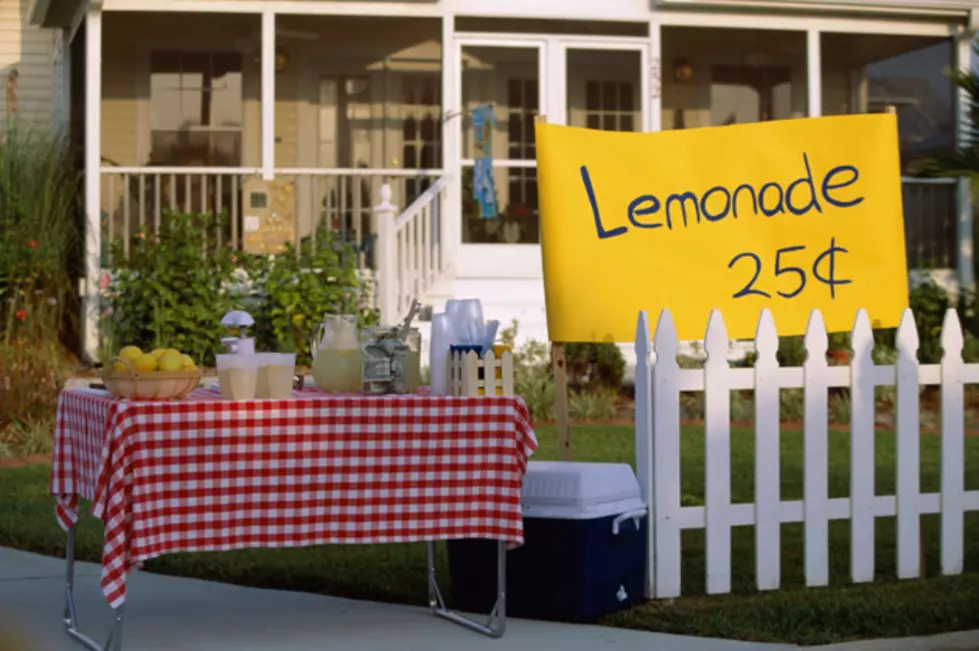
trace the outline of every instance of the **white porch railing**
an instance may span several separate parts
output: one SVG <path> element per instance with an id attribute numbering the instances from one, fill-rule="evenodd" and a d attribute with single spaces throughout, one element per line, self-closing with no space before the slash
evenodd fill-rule
<path id="1" fill-rule="evenodd" d="M 381 203 L 376 209 L 378 228 L 377 255 L 377 291 L 382 323 L 395 323 L 405 316 L 415 298 L 422 300 L 444 273 L 448 265 L 441 242 L 444 223 L 445 193 L 450 181 L 450 176 L 444 176 L 432 185 L 401 214 L 397 216 L 397 208 L 392 202 L 393 193 L 389 185 L 381 186 Z"/>
<path id="2" fill-rule="evenodd" d="M 941 364 L 921 365 L 917 359 L 919 341 L 912 312 L 906 309 L 897 332 L 897 357 L 893 365 L 876 365 L 872 357 L 874 341 L 869 318 L 863 310 L 856 317 L 851 339 L 852 360 L 849 366 L 827 365 L 828 336 L 819 312 L 813 312 L 804 341 L 809 357 L 802 367 L 782 368 L 776 358 L 779 342 L 772 314 L 766 310 L 758 321 L 756 340 L 757 357 L 753 368 L 731 368 L 727 362 L 728 338 L 720 312 L 713 312 L 706 327 L 705 346 L 708 358 L 702 369 L 679 369 L 677 334 L 669 310 L 660 314 L 654 337 L 645 311 L 639 314 L 636 336 L 636 402 L 635 425 L 636 467 L 645 500 L 649 507 L 647 597 L 659 599 L 681 597 L 681 531 L 701 529 L 706 532 L 706 593 L 723 594 L 732 591 L 732 527 L 754 527 L 756 588 L 763 591 L 781 588 L 781 523 L 804 524 L 804 574 L 806 586 L 827 586 L 829 581 L 830 520 L 850 521 L 850 577 L 855 584 L 875 580 L 875 519 L 896 516 L 896 577 L 903 579 L 922 577 L 921 515 L 937 513 L 941 522 L 941 573 L 947 575 L 962 574 L 965 544 L 964 513 L 979 510 L 979 490 L 965 490 L 965 384 L 979 384 L 979 364 L 963 363 L 963 332 L 954 309 L 947 312 L 940 340 L 944 353 Z M 681 484 L 680 392 L 703 392 L 705 399 L 704 500 L 692 506 Z M 731 463 L 731 391 L 750 390 L 754 393 L 754 502 L 733 503 Z M 780 389 L 804 390 L 803 472 L 801 501 L 782 494 L 780 443 Z M 850 390 L 849 496 L 830 497 L 828 393 L 831 388 Z M 875 387 L 894 387 L 896 469 L 895 494 L 879 496 L 875 491 Z M 920 388 L 928 385 L 941 387 L 940 485 L 938 492 L 921 492 Z"/>
<path id="3" fill-rule="evenodd" d="M 140 227 L 155 231 L 168 212 L 208 213 L 227 216 L 226 225 L 216 233 L 217 244 L 238 248 L 242 245 L 243 218 L 245 211 L 243 189 L 248 180 L 260 178 L 261 169 L 255 168 L 160 167 L 130 167 L 108 166 L 101 169 L 102 254 L 103 266 L 110 267 L 109 252 L 111 243 L 120 239 L 126 252 Z M 295 214 L 298 237 L 302 240 L 310 237 L 319 226 L 326 226 L 338 241 L 350 245 L 357 251 L 359 267 L 372 267 L 371 247 L 377 232 L 374 225 L 373 207 L 384 183 L 391 188 L 393 201 L 406 205 L 421 195 L 442 174 L 442 170 L 368 169 L 326 169 L 284 168 L 276 170 L 275 181 L 290 189 L 295 198 Z"/>

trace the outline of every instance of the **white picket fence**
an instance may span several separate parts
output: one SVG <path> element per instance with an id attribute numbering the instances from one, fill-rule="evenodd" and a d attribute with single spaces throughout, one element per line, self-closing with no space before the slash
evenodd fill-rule
<path id="1" fill-rule="evenodd" d="M 898 357 L 895 365 L 876 365 L 872 359 L 873 335 L 868 315 L 861 309 L 853 327 L 851 366 L 829 366 L 826 359 L 828 339 L 822 316 L 814 310 L 804 339 L 809 358 L 802 367 L 783 368 L 777 363 L 778 337 L 772 314 L 766 310 L 760 316 L 755 338 L 757 357 L 753 368 L 730 368 L 727 358 L 729 341 L 720 312 L 710 315 L 704 345 L 707 356 L 703 369 L 681 369 L 677 362 L 679 343 L 670 311 L 661 312 L 653 339 L 645 311 L 639 314 L 636 336 L 636 468 L 645 501 L 650 507 L 646 596 L 651 599 L 681 597 L 681 530 L 705 529 L 707 594 L 731 592 L 732 526 L 754 525 L 757 589 L 771 590 L 780 588 L 780 523 L 804 523 L 804 575 L 807 586 L 826 586 L 829 581 L 829 520 L 851 520 L 850 573 L 855 584 L 875 579 L 875 518 L 896 516 L 898 578 L 918 578 L 921 574 L 920 515 L 941 514 L 940 564 L 943 575 L 961 574 L 964 566 L 964 512 L 979 511 L 979 491 L 965 491 L 964 385 L 979 383 L 979 364 L 965 364 L 962 359 L 963 335 L 956 313 L 951 309 L 945 316 L 941 342 L 945 352 L 941 365 L 921 365 L 917 360 L 918 336 L 910 309 L 904 312 L 897 334 Z M 697 391 L 705 393 L 705 497 L 703 506 L 681 506 L 680 391 Z M 731 390 L 755 390 L 755 503 L 731 503 Z M 780 494 L 780 389 L 804 389 L 804 488 L 802 501 L 782 501 Z M 850 497 L 829 499 L 828 388 L 847 387 L 851 390 Z M 941 385 L 941 484 L 939 493 L 920 493 L 919 385 Z M 875 386 L 896 386 L 896 496 L 875 496 Z"/>

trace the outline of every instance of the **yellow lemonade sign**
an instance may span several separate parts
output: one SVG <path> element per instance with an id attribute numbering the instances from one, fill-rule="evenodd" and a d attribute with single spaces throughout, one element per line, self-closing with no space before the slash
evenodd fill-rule
<path id="1" fill-rule="evenodd" d="M 720 309 L 731 338 L 753 338 L 761 309 L 771 309 L 780 335 L 803 334 L 812 309 L 819 308 L 830 331 L 849 331 L 859 308 L 866 309 L 875 327 L 895 327 L 908 301 L 908 292 L 896 117 L 888 114 L 818 118 L 652 133 L 607 132 L 546 124 L 536 125 L 543 261 L 549 335 L 552 342 L 632 341 L 640 309 L 655 318 L 662 309 L 670 309 L 681 339 L 702 339 L 711 309 Z"/>

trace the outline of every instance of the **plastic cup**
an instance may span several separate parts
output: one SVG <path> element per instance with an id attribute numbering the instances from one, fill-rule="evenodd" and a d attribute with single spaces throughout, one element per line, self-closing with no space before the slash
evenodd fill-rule
<path id="1" fill-rule="evenodd" d="M 219 389 L 223 397 L 230 400 L 253 400 L 256 396 L 259 371 L 259 360 L 257 355 L 235 354 L 218 354 L 216 358 L 219 385 Z"/>
<path id="2" fill-rule="evenodd" d="M 256 356 L 258 360 L 258 379 L 256 397 L 260 399 L 286 399 L 292 396 L 296 357 L 295 353 L 261 353 Z"/>

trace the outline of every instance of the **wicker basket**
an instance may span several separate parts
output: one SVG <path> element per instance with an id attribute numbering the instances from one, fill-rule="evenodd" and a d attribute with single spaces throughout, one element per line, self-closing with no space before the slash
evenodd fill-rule
<path id="1" fill-rule="evenodd" d="M 184 398 L 200 385 L 203 371 L 199 369 L 187 371 L 158 371 L 146 372 L 138 371 L 129 360 L 117 357 L 112 362 L 120 362 L 128 368 L 122 371 L 109 368 L 103 371 L 102 378 L 107 390 L 117 397 L 135 400 L 179 400 Z"/>

